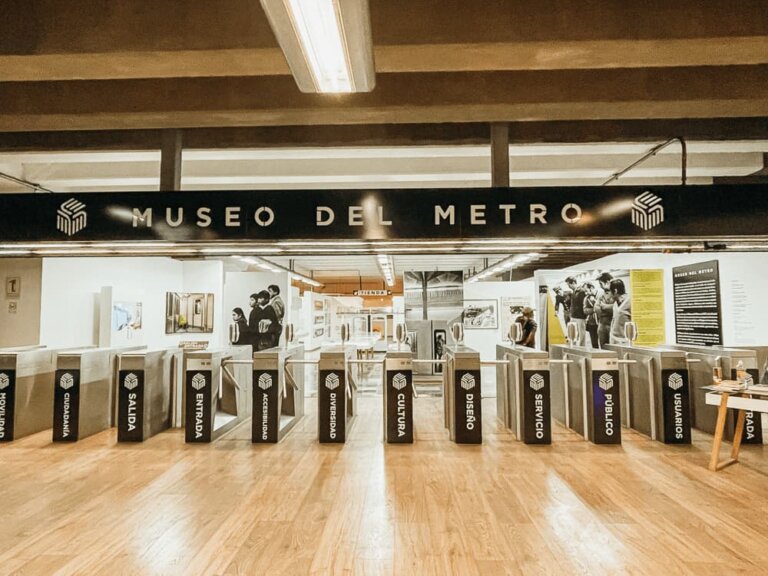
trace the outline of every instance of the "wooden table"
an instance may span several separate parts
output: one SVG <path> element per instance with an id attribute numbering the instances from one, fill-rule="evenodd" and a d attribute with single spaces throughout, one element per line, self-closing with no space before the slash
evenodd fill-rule
<path id="1" fill-rule="evenodd" d="M 768 394 L 763 392 L 755 392 L 748 390 L 729 392 L 714 391 L 707 387 L 708 391 L 705 398 L 706 404 L 719 406 L 713 445 L 709 467 L 713 471 L 717 471 L 737 462 L 743 434 L 746 412 L 768 413 Z M 720 450 L 725 430 L 728 408 L 737 410 L 737 416 L 730 458 L 720 461 Z"/>

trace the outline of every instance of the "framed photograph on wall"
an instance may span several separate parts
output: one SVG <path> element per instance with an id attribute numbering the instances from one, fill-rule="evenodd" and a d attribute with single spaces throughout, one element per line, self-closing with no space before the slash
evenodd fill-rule
<path id="1" fill-rule="evenodd" d="M 462 317 L 465 330 L 482 329 L 494 330 L 498 328 L 498 301 L 494 299 L 464 300 L 464 308 Z"/>

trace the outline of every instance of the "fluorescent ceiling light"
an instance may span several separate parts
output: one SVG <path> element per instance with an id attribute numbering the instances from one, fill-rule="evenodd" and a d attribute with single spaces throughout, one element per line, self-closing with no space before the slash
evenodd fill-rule
<path id="1" fill-rule="evenodd" d="M 368 0 L 260 0 L 275 35 L 299 88 L 303 92 L 349 93 L 371 91 L 375 84 L 375 76 Z"/>
<path id="2" fill-rule="evenodd" d="M 245 257 L 239 256 L 238 259 L 247 264 L 256 266 L 274 273 L 286 272 L 289 276 L 292 279 L 314 287 L 321 287 L 323 284 L 311 278 L 279 265 L 269 260 L 258 257 Z"/>

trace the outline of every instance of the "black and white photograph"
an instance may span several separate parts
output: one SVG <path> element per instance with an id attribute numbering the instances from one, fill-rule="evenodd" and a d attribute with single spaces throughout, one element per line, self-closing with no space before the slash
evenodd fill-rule
<path id="1" fill-rule="evenodd" d="M 270 284 L 262 289 L 254 291 L 249 297 L 243 307 L 236 307 L 231 311 L 233 323 L 237 325 L 238 338 L 231 343 L 241 345 L 251 345 L 254 351 L 263 350 L 278 346 L 282 333 L 286 308 L 280 287 L 276 284 Z M 313 330 L 315 335 L 323 328 L 316 323 Z"/>
<path id="2" fill-rule="evenodd" d="M 498 300 L 494 299 L 487 299 L 485 300 L 465 300 L 462 318 L 463 325 L 465 330 L 482 330 L 480 329 L 495 330 L 498 328 Z"/>

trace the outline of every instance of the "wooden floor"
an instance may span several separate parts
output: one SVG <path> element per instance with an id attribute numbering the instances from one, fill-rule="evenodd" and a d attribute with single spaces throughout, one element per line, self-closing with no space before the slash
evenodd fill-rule
<path id="1" fill-rule="evenodd" d="M 418 438 L 413 446 L 386 446 L 381 444 L 381 398 L 362 398 L 359 414 L 345 446 L 320 446 L 315 440 L 316 421 L 311 414 L 280 446 L 251 446 L 248 423 L 212 445 L 185 445 L 181 431 L 166 432 L 141 445 L 117 445 L 112 430 L 72 445 L 50 445 L 50 431 L 0 447 L 0 573 L 5 574 L 382 574 L 698 574 L 768 574 L 768 463 L 763 448 L 744 447 L 742 463 L 716 474 L 706 470 L 710 437 L 696 433 L 693 447 L 668 447 L 626 430 L 623 447 L 594 446 L 559 428 L 550 447 L 526 447 L 494 423 L 494 400 L 485 400 L 485 443 L 481 446 L 453 446 L 442 428 L 440 399 L 422 397 L 417 400 Z"/>

